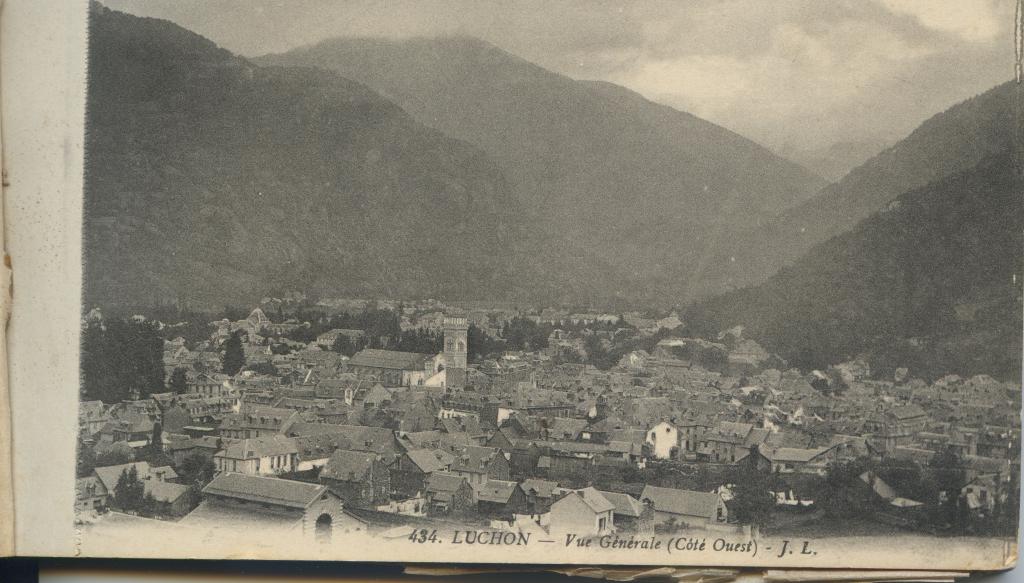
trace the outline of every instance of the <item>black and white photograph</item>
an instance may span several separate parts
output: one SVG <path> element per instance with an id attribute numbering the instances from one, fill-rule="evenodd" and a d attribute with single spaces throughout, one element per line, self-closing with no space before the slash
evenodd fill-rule
<path id="1" fill-rule="evenodd" d="M 75 549 L 83 556 L 326 559 L 406 562 L 746 566 L 964 571 L 1009 568 L 1016 562 L 1020 489 L 1024 151 L 1021 16 L 1016 0 L 553 0 L 99 0 L 86 4 L 80 306 L 72 357 L 78 360 L 74 487 Z"/>

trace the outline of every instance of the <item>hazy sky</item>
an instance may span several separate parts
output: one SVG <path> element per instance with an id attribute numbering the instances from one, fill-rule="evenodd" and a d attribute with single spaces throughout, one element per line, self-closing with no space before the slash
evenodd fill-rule
<path id="1" fill-rule="evenodd" d="M 896 141 L 933 114 L 1012 77 L 1013 0 L 699 0 L 643 1 L 503 0 L 105 0 L 105 5 L 136 14 L 169 19 L 247 57 L 275 52 L 337 36 L 375 36 L 398 37 L 466 34 L 482 38 L 540 65 L 575 78 L 607 80 L 628 86 L 649 98 L 704 117 L 779 150 L 819 148 L 843 141 Z"/>

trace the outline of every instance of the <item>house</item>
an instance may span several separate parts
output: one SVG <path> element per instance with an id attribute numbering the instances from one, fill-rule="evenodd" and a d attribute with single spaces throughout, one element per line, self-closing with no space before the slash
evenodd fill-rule
<path id="1" fill-rule="evenodd" d="M 266 437 L 260 437 L 230 442 L 213 456 L 214 464 L 218 471 L 238 472 L 251 475 L 271 475 L 295 471 L 298 451 L 295 440 L 281 435 L 271 435 Z"/>
<path id="2" fill-rule="evenodd" d="M 763 445 L 756 448 L 756 460 L 758 469 L 779 474 L 795 473 L 825 475 L 829 464 L 835 460 L 836 449 L 832 447 L 808 448 L 773 447 Z"/>
<path id="3" fill-rule="evenodd" d="M 410 497 L 423 492 L 427 476 L 436 471 L 449 471 L 454 460 L 454 455 L 438 449 L 413 449 L 399 456 L 397 462 L 391 467 L 391 484 L 392 492 L 404 496 Z"/>
<path id="4" fill-rule="evenodd" d="M 142 461 L 111 466 L 97 467 L 86 481 L 79 480 L 75 485 L 81 487 L 78 493 L 77 506 L 83 509 L 90 504 L 94 510 L 114 506 L 114 495 L 117 484 L 123 474 L 134 468 L 138 479 L 144 484 L 144 494 L 150 494 L 159 502 L 166 503 L 169 515 L 180 516 L 190 509 L 189 498 L 187 497 L 188 487 L 171 482 L 179 477 L 171 466 L 151 467 L 148 462 Z"/>
<path id="5" fill-rule="evenodd" d="M 156 480 L 144 480 L 144 496 L 150 496 L 159 504 L 157 514 L 169 517 L 180 517 L 186 515 L 193 507 L 193 497 L 188 486 L 180 484 Z"/>
<path id="6" fill-rule="evenodd" d="M 463 515 L 475 511 L 475 504 L 474 491 L 465 477 L 454 473 L 439 471 L 431 474 L 427 479 L 425 485 L 425 494 L 427 510 L 430 515 Z"/>
<path id="7" fill-rule="evenodd" d="M 108 492 L 99 478 L 94 475 L 83 478 L 76 479 L 76 512 L 86 512 L 90 511 L 97 512 L 103 511 L 107 508 L 108 496 Z"/>
<path id="8" fill-rule="evenodd" d="M 155 426 L 154 416 L 136 411 L 125 411 L 117 418 L 112 419 L 103 425 L 99 432 L 98 443 L 109 444 L 119 442 L 126 442 L 134 449 L 139 449 L 149 445 L 153 436 Z"/>
<path id="9" fill-rule="evenodd" d="M 109 411 L 103 402 L 99 400 L 82 401 L 79 406 L 79 429 L 84 437 L 91 437 L 98 433 L 110 419 Z"/>
<path id="10" fill-rule="evenodd" d="M 550 481 L 534 478 L 529 478 L 521 482 L 520 487 L 526 495 L 527 503 L 527 514 L 543 514 L 548 512 L 555 498 L 554 491 L 559 486 L 557 482 Z"/>
<path id="11" fill-rule="evenodd" d="M 550 505 L 550 530 L 552 534 L 572 533 L 581 537 L 592 536 L 601 536 L 615 532 L 614 515 L 615 505 L 611 502 L 600 492 L 592 487 L 570 491 Z"/>
<path id="12" fill-rule="evenodd" d="M 100 482 L 109 495 L 113 494 L 116 485 L 122 473 L 129 470 L 134 466 L 139 480 L 171 481 L 178 478 L 177 474 L 171 466 L 151 467 L 148 462 L 141 461 L 124 464 L 94 468 L 93 474 Z"/>
<path id="13" fill-rule="evenodd" d="M 222 437 L 240 439 L 255 438 L 278 434 L 286 434 L 292 424 L 299 420 L 299 412 L 295 410 L 254 405 L 247 405 L 238 413 L 226 415 L 219 426 L 219 432 Z"/>
<path id="14" fill-rule="evenodd" d="M 673 424 L 666 421 L 662 421 L 648 429 L 645 441 L 650 447 L 653 456 L 657 459 L 672 459 L 675 455 L 680 443 L 678 430 Z"/>
<path id="15" fill-rule="evenodd" d="M 764 443 L 772 433 L 769 429 L 758 428 L 749 423 L 735 422 L 720 422 L 715 428 L 706 432 L 697 451 L 698 457 L 707 461 L 725 463 L 734 463 L 742 460 L 750 453 L 752 446 Z"/>
<path id="16" fill-rule="evenodd" d="M 183 525 L 223 532 L 260 532 L 261 536 L 282 535 L 297 535 L 328 543 L 335 535 L 367 531 L 367 522 L 345 511 L 341 499 L 326 486 L 271 477 L 224 472 L 216 476 L 203 490 L 205 500 L 179 522 Z"/>
<path id="17" fill-rule="evenodd" d="M 487 482 L 473 486 L 478 511 L 482 515 L 494 519 L 508 520 L 512 518 L 514 514 L 527 514 L 527 496 L 516 482 L 499 480 L 488 480 Z"/>
<path id="18" fill-rule="evenodd" d="M 377 453 L 342 450 L 339 449 L 333 452 L 321 471 L 319 477 L 320 482 L 326 485 L 347 504 L 356 507 L 372 508 L 377 504 L 386 503 L 391 490 L 389 469 L 387 464 Z"/>
<path id="19" fill-rule="evenodd" d="M 501 450 L 487 447 L 470 445 L 462 446 L 451 445 L 447 449 L 454 457 L 450 469 L 452 473 L 465 477 L 471 485 L 481 484 L 490 479 L 509 480 L 511 471 L 510 463 Z"/>
<path id="20" fill-rule="evenodd" d="M 652 518 L 653 524 L 658 525 L 671 524 L 676 526 L 701 527 L 726 523 L 728 516 L 726 505 L 720 494 L 712 492 L 703 492 L 660 487 L 645 485 L 640 497 L 641 502 L 650 505 L 654 512 Z"/>
<path id="21" fill-rule="evenodd" d="M 981 514 L 990 515 L 995 511 L 997 504 L 1007 501 L 1007 493 L 1012 491 L 1010 484 L 1001 481 L 998 474 L 989 474 L 987 475 L 980 475 L 970 480 L 961 488 L 960 492 L 966 506 L 970 511 Z"/>
<path id="22" fill-rule="evenodd" d="M 221 439 L 213 436 L 201 436 L 192 438 L 180 439 L 164 444 L 164 451 L 173 459 L 175 466 L 179 466 L 184 462 L 186 458 L 196 455 L 211 459 L 216 453 L 222 449 L 223 444 Z"/>
<path id="23" fill-rule="evenodd" d="M 598 492 L 614 506 L 613 512 L 614 524 L 616 530 L 632 532 L 642 532 L 650 529 L 653 516 L 653 509 L 645 505 L 631 495 L 625 493 L 605 491 Z"/>
<path id="24" fill-rule="evenodd" d="M 186 380 L 186 394 L 203 396 L 204 397 L 220 397 L 229 395 L 235 393 L 229 376 L 220 374 L 195 373 L 187 375 Z"/>

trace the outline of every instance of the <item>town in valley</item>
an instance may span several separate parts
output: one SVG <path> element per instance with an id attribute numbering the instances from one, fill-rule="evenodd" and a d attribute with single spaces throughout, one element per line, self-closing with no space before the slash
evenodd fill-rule
<path id="1" fill-rule="evenodd" d="M 792 368 L 735 327 L 708 338 L 690 336 L 686 320 L 676 310 L 611 312 L 421 301 L 310 299 L 296 292 L 246 310 L 229 307 L 221 317 L 164 307 L 147 314 L 114 315 L 95 308 L 83 318 L 83 379 L 78 462 L 78 515 L 82 524 L 99 525 L 108 519 L 162 521 L 203 528 L 282 527 L 326 543 L 352 533 L 408 535 L 409 543 L 520 544 L 537 539 L 615 548 L 617 537 L 675 535 L 675 542 L 724 536 L 722 547 L 749 549 L 726 539 L 761 532 L 786 537 L 821 537 L 854 532 L 992 536 L 1011 532 L 1016 523 L 1020 387 L 985 376 L 919 379 L 898 368 L 893 378 L 879 378 L 862 359 L 810 370 Z"/>

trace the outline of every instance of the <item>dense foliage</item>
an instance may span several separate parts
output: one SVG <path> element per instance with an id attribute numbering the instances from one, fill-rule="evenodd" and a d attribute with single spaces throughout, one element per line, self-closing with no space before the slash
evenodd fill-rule
<path id="1" fill-rule="evenodd" d="M 109 319 L 103 322 L 91 321 L 86 324 L 82 332 L 81 347 L 82 394 L 85 399 L 113 403 L 133 397 L 146 399 L 151 393 L 164 391 L 163 341 L 155 325 L 148 321 L 139 322 L 131 319 Z"/>

